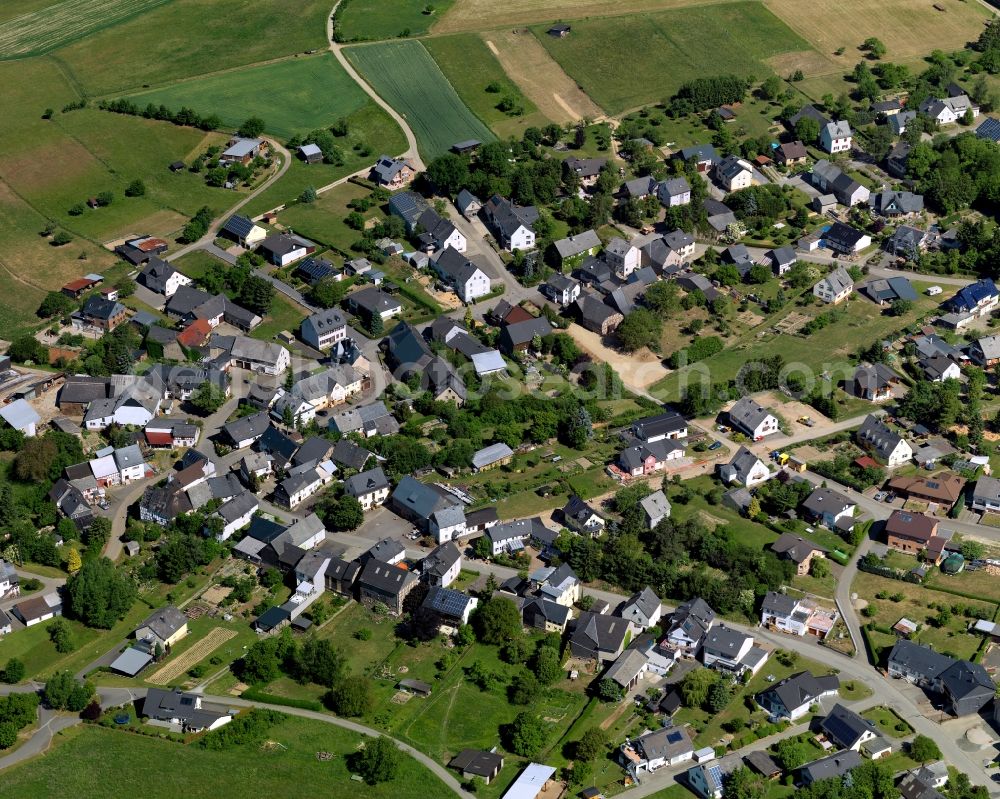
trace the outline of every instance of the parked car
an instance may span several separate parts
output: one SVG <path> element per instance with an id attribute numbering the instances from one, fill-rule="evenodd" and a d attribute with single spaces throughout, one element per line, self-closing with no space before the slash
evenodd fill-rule
<path id="1" fill-rule="evenodd" d="M 714 441 L 708 448 L 709 451 L 714 451 L 722 447 L 722 443 L 718 441 Z"/>

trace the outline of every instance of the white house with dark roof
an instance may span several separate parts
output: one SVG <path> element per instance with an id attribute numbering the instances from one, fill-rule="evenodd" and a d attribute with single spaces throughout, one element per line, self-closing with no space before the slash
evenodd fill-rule
<path id="1" fill-rule="evenodd" d="M 750 187 L 753 179 L 753 167 L 749 162 L 734 155 L 729 155 L 722 159 L 715 167 L 715 175 L 717 180 L 727 191 L 731 192 Z"/>
<path id="2" fill-rule="evenodd" d="M 554 272 L 543 285 L 540 289 L 553 301 L 564 307 L 570 305 L 580 297 L 581 291 L 581 284 L 576 280 L 566 275 Z"/>
<path id="3" fill-rule="evenodd" d="M 706 601 L 698 597 L 678 605 L 673 613 L 664 643 L 668 649 L 692 657 L 700 651 L 705 637 L 714 626 L 716 614 Z"/>
<path id="4" fill-rule="evenodd" d="M 502 248 L 512 251 L 533 249 L 535 245 L 535 233 L 532 225 L 538 218 L 538 210 L 533 206 L 520 206 L 495 194 L 483 207 L 485 218 Z"/>
<path id="5" fill-rule="evenodd" d="M 919 106 L 920 112 L 933 119 L 940 124 L 952 124 L 964 117 L 967 112 L 971 111 L 973 119 L 978 117 L 980 110 L 965 93 L 954 96 L 942 98 L 927 98 Z"/>
<path id="6" fill-rule="evenodd" d="M 769 653 L 754 644 L 754 637 L 720 624 L 713 627 L 705 636 L 701 649 L 701 655 L 705 666 L 741 675 L 746 672 L 756 674 L 766 661 Z"/>
<path id="7" fill-rule="evenodd" d="M 396 159 L 384 154 L 379 156 L 370 173 L 370 179 L 379 185 L 392 190 L 401 188 L 411 182 L 416 173 L 414 166 L 404 159 Z"/>
<path id="8" fill-rule="evenodd" d="M 857 432 L 856 439 L 859 445 L 868 452 L 877 460 L 889 468 L 896 468 L 909 462 L 913 456 L 913 451 L 909 443 L 900 435 L 890 428 L 874 415 L 868 415 Z"/>
<path id="9" fill-rule="evenodd" d="M 180 286 L 191 284 L 191 279 L 175 269 L 168 263 L 154 256 L 149 259 L 147 264 L 137 276 L 136 281 L 139 285 L 143 286 L 151 291 L 169 298 L 175 293 Z"/>
<path id="10" fill-rule="evenodd" d="M 617 611 L 617 615 L 629 621 L 638 629 L 645 630 L 658 624 L 662 614 L 662 604 L 660 598 L 647 586 L 624 601 Z"/>
<path id="11" fill-rule="evenodd" d="M 783 720 L 796 721 L 808 713 L 811 706 L 824 698 L 837 695 L 841 683 L 836 675 L 816 677 L 806 670 L 781 680 L 755 696 L 756 702 L 767 712 L 772 723 Z"/>
<path id="12" fill-rule="evenodd" d="M 853 280 L 847 271 L 842 266 L 837 268 L 814 284 L 813 295 L 830 304 L 838 304 L 850 297 L 854 287 Z"/>
<path id="13" fill-rule="evenodd" d="M 717 465 L 720 478 L 728 484 L 738 484 L 750 488 L 768 480 L 772 475 L 766 464 L 746 447 L 742 446 L 728 463 Z"/>
<path id="14" fill-rule="evenodd" d="M 821 128 L 820 135 L 820 146 L 828 153 L 832 154 L 851 151 L 852 142 L 852 132 L 849 123 L 844 120 L 825 123 Z"/>
<path id="15" fill-rule="evenodd" d="M 686 205 L 691 202 L 691 189 L 690 185 L 685 177 L 682 176 L 662 181 L 658 184 L 656 188 L 657 197 L 665 208 L 676 207 Z"/>
<path id="16" fill-rule="evenodd" d="M 851 226 L 838 221 L 833 223 L 823 235 L 824 244 L 830 249 L 842 254 L 851 255 L 858 253 L 872 244 L 871 236 L 866 233 Z M 846 270 L 841 267 L 836 271 L 843 271 L 846 275 Z"/>
<path id="17" fill-rule="evenodd" d="M 356 498 L 361 505 L 362 509 L 366 511 L 384 503 L 390 493 L 390 484 L 382 468 L 378 467 L 350 476 L 344 482 L 344 490 L 347 495 Z"/>
<path id="18" fill-rule="evenodd" d="M 471 303 L 489 294 L 491 290 L 491 281 L 487 274 L 473 262 L 461 254 L 461 251 L 448 246 L 438 252 L 431 261 L 432 267 L 442 280 L 451 287 L 462 302 Z"/>
<path id="19" fill-rule="evenodd" d="M 608 242 L 603 255 L 608 265 L 620 279 L 626 279 L 641 266 L 641 252 L 636 246 L 619 237 L 615 237 Z"/>
<path id="20" fill-rule="evenodd" d="M 779 424 L 777 418 L 750 397 L 744 397 L 739 400 L 726 412 L 726 416 L 732 426 L 753 440 L 758 441 L 769 435 L 779 432 Z"/>
<path id="21" fill-rule="evenodd" d="M 423 230 L 421 241 L 431 245 L 436 249 L 441 250 L 450 248 L 460 253 L 464 253 L 468 245 L 464 234 L 449 220 L 441 216 L 433 208 L 429 208 L 420 215 L 417 223 Z"/>
<path id="22" fill-rule="evenodd" d="M 302 321 L 300 330 L 302 339 L 311 346 L 320 350 L 327 350 L 347 337 L 347 325 L 346 318 L 338 308 L 332 308 L 319 311 L 307 317 Z"/>

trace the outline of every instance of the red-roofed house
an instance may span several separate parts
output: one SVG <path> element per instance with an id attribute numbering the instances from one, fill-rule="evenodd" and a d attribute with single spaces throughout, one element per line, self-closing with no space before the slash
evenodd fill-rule
<path id="1" fill-rule="evenodd" d="M 205 344 L 212 332 L 212 327 L 210 321 L 206 319 L 198 319 L 193 322 L 183 331 L 177 337 L 177 341 L 182 347 L 189 348 L 194 348 L 199 347 Z"/>

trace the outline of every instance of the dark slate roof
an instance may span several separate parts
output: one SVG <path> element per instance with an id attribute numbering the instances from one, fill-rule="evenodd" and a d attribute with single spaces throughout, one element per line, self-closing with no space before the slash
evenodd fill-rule
<path id="1" fill-rule="evenodd" d="M 861 764 L 862 760 L 860 755 L 854 751 L 844 751 L 812 762 L 801 767 L 800 772 L 804 775 L 808 775 L 813 782 L 824 779 L 828 779 L 843 776 Z"/>
<path id="2" fill-rule="evenodd" d="M 357 497 L 389 487 L 389 481 L 381 467 L 376 468 L 348 477 L 344 482 L 345 493 L 351 496 Z"/>
<path id="3" fill-rule="evenodd" d="M 788 677 L 773 685 L 761 693 L 761 697 L 770 694 L 776 697 L 789 712 L 803 705 L 811 704 L 824 693 L 831 690 L 836 690 L 839 686 L 839 679 L 834 675 L 816 677 L 806 670 Z"/>
<path id="4" fill-rule="evenodd" d="M 422 572 L 431 576 L 441 577 L 462 558 L 461 549 L 453 542 L 448 542 L 437 547 L 429 553 L 422 563 Z"/>
<path id="5" fill-rule="evenodd" d="M 473 749 L 464 749 L 449 762 L 449 767 L 463 772 L 490 779 L 503 765 L 503 758 L 496 753 Z"/>
<path id="6" fill-rule="evenodd" d="M 399 322 L 388 335 L 388 347 L 389 353 L 397 365 L 406 366 L 415 370 L 423 369 L 433 357 L 429 348 L 421 336 L 411 324 L 404 322 Z"/>
<path id="7" fill-rule="evenodd" d="M 364 469 L 364 467 L 373 454 L 368 450 L 359 446 L 350 440 L 342 437 L 335 445 L 332 454 L 332 458 L 334 463 L 346 468 L 354 469 L 359 471 Z"/>
<path id="8" fill-rule="evenodd" d="M 821 729 L 836 743 L 845 749 L 853 749 L 866 733 L 878 733 L 877 729 L 874 724 L 838 702 L 821 723 Z"/>
<path id="9" fill-rule="evenodd" d="M 925 646 L 904 639 L 896 642 L 888 658 L 890 664 L 895 664 L 928 680 L 934 680 L 956 661 L 951 658 Z"/>
<path id="10" fill-rule="evenodd" d="M 372 558 L 365 565 L 359 578 L 360 584 L 386 594 L 396 596 L 417 581 L 417 577 L 410 571 Z"/>

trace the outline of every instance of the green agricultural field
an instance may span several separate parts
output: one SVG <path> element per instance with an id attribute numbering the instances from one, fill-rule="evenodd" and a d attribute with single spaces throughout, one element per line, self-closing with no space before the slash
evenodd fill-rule
<path id="1" fill-rule="evenodd" d="M 166 85 L 173 81 L 235 68 L 314 50 L 326 50 L 325 21 L 332 5 L 331 0 L 172 0 L 139 17 L 93 34 L 56 52 L 55 56 L 71 77 L 90 97 L 114 95 L 149 87 Z M 79 0 L 93 5 L 95 0 Z M 122 4 L 137 0 L 117 0 Z"/>
<path id="2" fill-rule="evenodd" d="M 374 786 L 353 782 L 345 758 L 358 748 L 361 736 L 324 722 L 289 717 L 269 730 L 266 737 L 283 745 L 264 752 L 258 747 L 237 746 L 223 751 L 208 751 L 200 748 L 90 725 L 60 734 L 57 745 L 43 758 L 4 772 L 4 793 L 27 799 L 72 799 L 104 795 L 104 786 L 115 785 L 115 791 L 155 799 L 172 799 L 187 793 L 200 796 L 276 796 L 287 793 L 289 785 L 308 786 L 308 796 L 355 796 L 369 799 L 420 799 L 445 795 L 448 791 L 432 773 L 405 755 L 401 756 L 398 776 L 394 780 Z M 317 752 L 330 752 L 334 756 L 328 761 L 317 760 Z M 155 764 L 157 779 L 149 779 L 150 764 Z"/>
<path id="3" fill-rule="evenodd" d="M 64 0 L 45 7 L 29 10 L 0 24 L 0 58 L 18 58 L 45 53 L 85 37 L 102 29 L 111 27 L 165 4 L 168 0 Z"/>
<path id="4" fill-rule="evenodd" d="M 752 1 L 702 6 L 642 15 L 574 21 L 572 35 L 562 40 L 546 35 L 547 25 L 531 29 L 551 55 L 594 101 L 610 113 L 619 113 L 627 109 L 658 102 L 670 97 L 682 83 L 693 78 L 728 72 L 762 78 L 772 73 L 765 60 L 784 53 L 811 50 L 810 45 L 761 4 Z"/>
<path id="5" fill-rule="evenodd" d="M 519 135 L 529 126 L 544 126 L 549 121 L 505 74 L 501 64 L 477 34 L 460 34 L 452 36 L 427 38 L 423 43 L 442 71 L 467 106 L 500 136 Z M 495 108 L 502 98 L 513 98 L 525 110 L 521 116 L 511 116 Z M 499 84 L 500 92 L 487 92 L 486 88 L 491 84 Z"/>
<path id="6" fill-rule="evenodd" d="M 364 106 L 367 98 L 363 91 L 344 71 L 330 52 L 316 57 L 291 59 L 186 81 L 166 87 L 132 95 L 130 99 L 141 105 L 146 103 L 163 104 L 172 109 L 188 106 L 204 114 L 217 113 L 226 125 L 236 127 L 246 118 L 255 115 L 265 120 L 267 132 L 287 137 L 330 125 Z"/>
<path id="7" fill-rule="evenodd" d="M 349 59 L 386 101 L 406 117 L 416 136 L 424 159 L 431 159 L 447 151 L 454 143 L 469 139 L 491 141 L 497 138 L 466 106 L 421 43 L 414 41 L 402 41 L 353 47 L 344 50 Z"/>
<path id="8" fill-rule="evenodd" d="M 337 15 L 338 40 L 343 42 L 354 41 L 391 39 L 403 36 L 424 34 L 450 7 L 453 0 L 440 0 L 430 3 L 425 0 L 394 0 L 390 3 L 380 0 L 342 0 Z M 430 8 L 432 13 L 425 13 Z"/>

